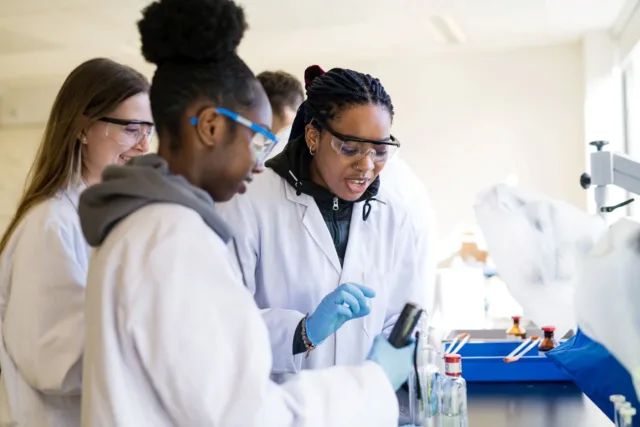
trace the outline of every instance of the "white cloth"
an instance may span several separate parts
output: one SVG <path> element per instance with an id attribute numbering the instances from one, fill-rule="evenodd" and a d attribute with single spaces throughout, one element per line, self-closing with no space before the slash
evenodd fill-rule
<path id="1" fill-rule="evenodd" d="M 89 253 L 89 248 L 83 237 L 76 209 L 81 186 L 65 191 L 33 208 L 24 218 L 14 233 L 0 259 L 0 419 L 0 426 L 74 427 L 80 424 L 81 367 L 84 327 L 84 295 Z"/>
<path id="2" fill-rule="evenodd" d="M 574 296 L 578 325 L 585 334 L 605 347 L 631 373 L 637 395 L 640 396 L 640 312 L 639 308 L 640 288 L 638 281 L 640 274 L 640 222 L 634 219 L 624 218 L 614 223 L 586 258 L 581 270 Z"/>
<path id="3" fill-rule="evenodd" d="M 89 427 L 192 426 L 246 427 L 259 426 L 286 427 L 290 426 L 331 427 L 360 425 L 373 426 L 394 426 L 398 417 L 398 406 L 394 391 L 381 368 L 370 361 L 356 367 L 345 367 L 306 373 L 281 387 L 270 381 L 271 362 L 268 333 L 260 313 L 230 260 L 231 252 L 195 211 L 179 205 L 151 204 L 139 210 L 122 221 L 93 253 L 87 284 L 86 311 L 86 350 L 84 362 L 82 425 Z"/>
<path id="4" fill-rule="evenodd" d="M 425 308 L 430 316 L 434 307 L 435 280 L 437 261 L 437 242 L 438 238 L 436 214 L 424 183 L 413 171 L 401 156 L 400 150 L 387 163 L 381 173 L 381 187 L 383 191 L 396 195 L 395 199 L 407 210 L 414 228 L 415 258 L 420 276 L 420 281 L 427 291 L 427 302 Z"/>
<path id="5" fill-rule="evenodd" d="M 565 202 L 549 198 L 524 189 L 503 184 L 497 184 L 479 197 L 475 208 L 477 221 L 487 242 L 488 251 L 495 263 L 498 273 L 513 296 L 523 308 L 524 316 L 532 320 L 540 327 L 549 325 L 557 328 L 555 335 L 559 338 L 577 325 L 574 313 L 573 294 L 583 257 L 592 249 L 598 239 L 607 228 L 601 217 L 591 215 Z"/>
<path id="6" fill-rule="evenodd" d="M 284 127 L 278 131 L 276 135 L 278 142 L 268 156 L 267 159 L 269 159 L 275 156 L 284 150 L 288 142 L 292 128 L 292 126 L 290 125 Z"/>
<path id="7" fill-rule="evenodd" d="M 302 369 L 312 369 L 361 363 L 369 352 L 374 337 L 382 332 L 389 333 L 406 302 L 411 301 L 423 306 L 426 304 L 426 289 L 421 282 L 416 261 L 415 240 L 411 219 L 394 194 L 381 190 L 376 198 L 386 203 L 372 202 L 368 220 L 363 220 L 363 202 L 356 203 L 353 210 L 346 256 L 342 268 L 327 226 L 314 199 L 306 194 L 297 195 L 295 190 L 270 168 L 255 178 L 245 194 L 217 207 L 218 212 L 229 222 L 236 233 L 240 260 L 248 289 L 254 296 L 269 329 L 274 359 L 274 375 L 295 373 Z M 347 322 L 332 336 L 327 339 L 306 359 L 303 354 L 292 356 L 293 336 L 298 324 L 306 313 L 312 313 L 323 298 L 341 284 L 347 282 L 359 283 L 374 289 L 377 295 L 371 301 L 371 313 L 367 316 Z"/>

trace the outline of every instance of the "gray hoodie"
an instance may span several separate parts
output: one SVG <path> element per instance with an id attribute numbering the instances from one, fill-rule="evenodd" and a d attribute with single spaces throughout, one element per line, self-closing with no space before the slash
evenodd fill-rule
<path id="1" fill-rule="evenodd" d="M 125 166 L 111 166 L 105 169 L 102 182 L 92 186 L 83 192 L 80 197 L 78 209 L 83 233 L 90 246 L 94 247 L 99 246 L 118 223 L 136 211 L 150 204 L 157 203 L 174 203 L 190 208 L 197 212 L 208 226 L 226 243 L 232 238 L 231 228 L 214 211 L 214 202 L 206 192 L 188 183 L 184 177 L 171 173 L 165 160 L 158 155 L 151 154 L 135 158 Z"/>

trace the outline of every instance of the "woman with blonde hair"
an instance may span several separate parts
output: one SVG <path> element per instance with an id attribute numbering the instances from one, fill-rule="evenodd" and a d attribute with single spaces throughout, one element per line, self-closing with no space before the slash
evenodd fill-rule
<path id="1" fill-rule="evenodd" d="M 63 84 L 54 102 L 41 144 L 28 177 L 24 193 L 13 217 L 0 242 L 0 418 L 0 426 L 66 427 L 79 425 L 84 323 L 84 296 L 89 254 L 89 247 L 83 237 L 77 213 L 79 193 L 85 188 L 100 181 L 103 169 L 110 164 L 122 164 L 147 151 L 154 127 L 148 98 L 149 82 L 143 75 L 130 68 L 107 59 L 98 58 L 87 61 L 72 71 Z"/>

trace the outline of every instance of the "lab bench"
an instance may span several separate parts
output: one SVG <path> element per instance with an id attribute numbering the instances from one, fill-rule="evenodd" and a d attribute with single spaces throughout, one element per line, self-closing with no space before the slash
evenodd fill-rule
<path id="1" fill-rule="evenodd" d="M 468 389 L 467 394 L 469 427 L 612 427 L 613 423 L 572 383 L 568 382 L 548 383 L 471 383 L 467 385 Z M 406 393 L 402 391 L 398 395 L 400 402 L 401 408 L 406 407 Z"/>

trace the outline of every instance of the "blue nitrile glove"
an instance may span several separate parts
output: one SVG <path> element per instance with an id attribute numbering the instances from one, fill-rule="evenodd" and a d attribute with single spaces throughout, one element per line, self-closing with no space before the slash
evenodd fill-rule
<path id="1" fill-rule="evenodd" d="M 372 361 L 380 365 L 396 391 L 407 381 L 410 374 L 413 369 L 413 359 L 415 347 L 415 339 L 412 339 L 411 343 L 403 348 L 397 349 L 390 344 L 387 338 L 382 335 L 375 336 L 373 345 L 367 359 Z"/>
<path id="2" fill-rule="evenodd" d="M 346 321 L 368 315 L 370 312 L 370 308 L 367 299 L 375 297 L 375 291 L 362 285 L 347 283 L 341 285 L 326 296 L 325 296 L 316 309 L 308 318 L 306 322 L 306 334 L 312 344 L 317 345 L 336 332 Z"/>

